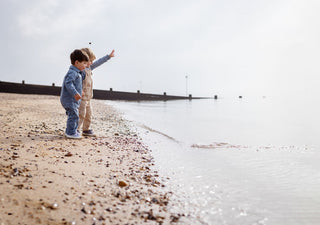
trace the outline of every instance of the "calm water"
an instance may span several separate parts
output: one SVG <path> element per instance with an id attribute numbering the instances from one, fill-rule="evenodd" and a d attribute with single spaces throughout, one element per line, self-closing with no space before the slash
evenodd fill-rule
<path id="1" fill-rule="evenodd" d="M 320 138 L 320 114 L 319 99 L 300 98 L 290 99 L 258 98 L 246 99 L 228 98 L 215 100 L 206 100 L 154 102 L 131 102 L 109 101 L 108 104 L 115 106 L 137 127 L 140 134 L 153 151 L 158 169 L 163 175 L 171 177 L 167 182 L 176 194 L 181 203 L 172 207 L 182 208 L 189 216 L 181 224 L 253 224 L 274 224 L 278 225 L 307 224 L 320 224 Z"/>

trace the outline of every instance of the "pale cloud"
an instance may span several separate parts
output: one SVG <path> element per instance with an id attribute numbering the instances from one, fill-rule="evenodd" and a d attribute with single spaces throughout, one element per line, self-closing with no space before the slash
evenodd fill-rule
<path id="1" fill-rule="evenodd" d="M 18 22 L 21 29 L 22 34 L 28 37 L 37 38 L 42 38 L 53 34 L 69 32 L 69 33 L 76 32 L 80 30 L 84 30 L 92 21 L 92 18 L 94 18 L 95 14 L 100 14 L 98 13 L 104 8 L 100 6 L 104 0 L 95 0 L 91 1 L 83 0 L 72 1 L 56 0 L 48 0 L 44 1 L 37 1 L 30 4 L 26 4 L 24 10 L 18 17 Z"/>

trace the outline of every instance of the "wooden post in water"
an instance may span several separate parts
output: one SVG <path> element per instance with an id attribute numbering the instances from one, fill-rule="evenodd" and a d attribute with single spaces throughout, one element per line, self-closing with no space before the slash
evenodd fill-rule
<path id="1" fill-rule="evenodd" d="M 165 101 L 169 100 L 167 98 L 167 93 L 165 92 L 163 93 L 164 97 L 163 100 Z"/>
<path id="2" fill-rule="evenodd" d="M 140 90 L 137 90 L 137 98 L 139 101 L 141 96 L 140 95 Z"/>

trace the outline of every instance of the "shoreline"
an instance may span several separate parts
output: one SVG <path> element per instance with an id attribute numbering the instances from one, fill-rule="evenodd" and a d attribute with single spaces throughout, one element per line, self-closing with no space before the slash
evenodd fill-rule
<path id="1" fill-rule="evenodd" d="M 142 142 L 136 133 L 132 132 L 126 122 L 113 108 L 98 100 L 92 100 L 94 114 L 92 125 L 97 137 L 86 137 L 79 140 L 65 139 L 64 132 L 67 117 L 57 96 L 29 95 L 0 93 L 1 104 L 0 117 L 0 144 L 0 224 L 7 224 L 169 224 L 178 222 L 181 214 L 170 212 L 168 208 L 171 193 L 166 189 L 163 181 L 170 178 L 161 177 L 153 167 L 154 162 L 149 150 Z"/>

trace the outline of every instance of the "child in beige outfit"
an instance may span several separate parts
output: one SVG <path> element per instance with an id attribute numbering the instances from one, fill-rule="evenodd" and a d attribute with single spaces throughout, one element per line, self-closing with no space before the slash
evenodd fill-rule
<path id="1" fill-rule="evenodd" d="M 96 58 L 94 54 L 91 49 L 87 48 L 83 48 L 82 51 L 86 52 L 89 57 L 89 62 L 87 67 L 85 71 L 86 76 L 83 82 L 83 93 L 79 109 L 79 123 L 78 127 L 81 128 L 82 125 L 82 135 L 87 136 L 95 136 L 95 135 L 92 129 L 90 129 L 91 122 L 92 118 L 92 109 L 90 100 L 93 98 L 93 87 L 92 70 L 96 68 L 106 62 L 112 57 L 114 57 L 114 50 L 108 55 L 105 56 L 95 61 L 94 61 Z"/>

